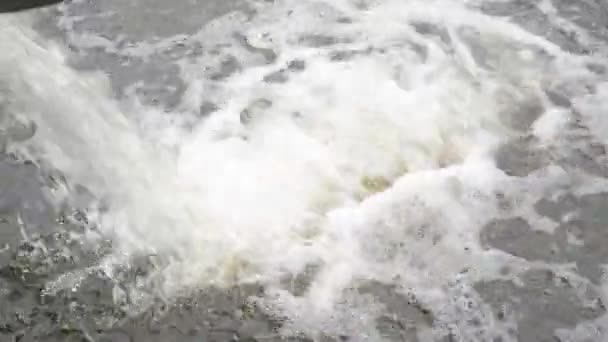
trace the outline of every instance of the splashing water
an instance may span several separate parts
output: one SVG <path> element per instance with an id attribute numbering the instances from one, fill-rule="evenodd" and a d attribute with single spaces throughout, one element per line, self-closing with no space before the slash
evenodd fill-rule
<path id="1" fill-rule="evenodd" d="M 138 101 L 134 95 L 120 101 L 113 98 L 107 80 L 100 76 L 78 72 L 68 66 L 61 48 L 42 42 L 22 15 L 0 17 L 0 62 L 2 85 L 8 95 L 3 101 L 7 110 L 37 124 L 36 136 L 26 144 L 12 146 L 18 153 L 62 171 L 70 183 L 86 186 L 98 200 L 87 210 L 101 235 L 114 241 L 110 263 L 123 263 L 138 255 L 155 255 L 159 270 L 146 285 L 170 299 L 198 288 L 254 282 L 266 285 L 266 296 L 261 299 L 268 310 L 291 319 L 285 330 L 337 334 L 356 331 L 374 341 L 379 338 L 372 323 L 379 309 L 351 291 L 361 281 L 377 281 L 414 294 L 446 324 L 459 324 L 457 286 L 499 277 L 503 265 L 526 268 L 526 262 L 481 246 L 478 235 L 486 223 L 505 214 L 502 198 L 513 199 L 510 210 L 536 218 L 527 208 L 550 190 L 575 178 L 584 180 L 581 190 L 604 187 L 602 180 L 550 163 L 523 177 L 512 177 L 498 167 L 497 154 L 503 143 L 527 134 L 559 154 L 566 154 L 568 125 L 575 119 L 545 92 L 556 85 L 566 87 L 584 122 L 597 122 L 607 82 L 587 67 L 591 63 L 602 64 L 600 57 L 568 53 L 555 43 L 527 31 L 507 19 L 482 14 L 481 3 L 462 1 L 340 1 L 322 2 L 285 0 L 271 4 L 252 2 L 255 16 L 232 14 L 217 18 L 186 39 L 186 44 L 199 43 L 205 46 L 234 39 L 230 32 L 238 29 L 246 44 L 227 44 L 217 58 L 205 53 L 179 60 L 180 76 L 188 86 L 179 104 L 168 113 Z M 241 62 L 241 69 L 219 80 L 210 78 L 205 71 L 222 56 L 232 56 Z M 310 266 L 316 267 L 305 292 L 297 296 L 283 286 L 285 277 L 302 274 Z M 120 51 L 135 56 L 155 47 L 143 44 Z M 522 103 L 539 102 L 538 120 Z M 206 100 L 216 105 L 212 114 L 199 114 Z M 472 333 L 460 325 L 462 339 L 473 340 Z M 583 90 L 589 83 L 597 89 L 593 94 Z M 594 137 L 605 143 L 605 134 Z M 171 42 L 160 41 L 158 49 Z"/>

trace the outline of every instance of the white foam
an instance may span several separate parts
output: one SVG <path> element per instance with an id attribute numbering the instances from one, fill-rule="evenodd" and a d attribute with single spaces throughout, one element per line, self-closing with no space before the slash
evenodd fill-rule
<path id="1" fill-rule="evenodd" d="M 465 268 L 469 281 L 497 275 L 505 257 L 482 249 L 476 239 L 485 222 L 500 214 L 495 191 L 535 191 L 510 179 L 494 166 L 492 150 L 512 133 L 501 124 L 502 94 L 525 97 L 524 83 L 539 86 L 554 75 L 543 74 L 545 59 L 512 58 L 498 74 L 483 69 L 463 42 L 455 55 L 435 39 L 414 31 L 411 22 L 421 21 L 448 28 L 452 39 L 457 39 L 459 28 L 468 27 L 501 41 L 534 46 L 567 63 L 571 57 L 551 43 L 501 19 L 487 17 L 455 1 L 387 1 L 370 4 L 368 10 L 359 10 L 348 1 L 324 4 L 298 1 L 287 1 L 258 8 L 260 14 L 249 23 L 240 22 L 251 45 L 275 50 L 279 58 L 268 65 L 257 61 L 221 82 L 207 81 L 197 69 L 209 61 L 193 59 L 180 62 L 189 88 L 179 110 L 185 115 L 193 114 L 208 95 L 220 100 L 220 109 L 189 131 L 140 104 L 128 118 L 101 80 L 72 71 L 59 55 L 50 55 L 48 48 L 34 43 L 35 34 L 8 17 L 1 19 L 0 48 L 11 53 L 0 55 L 0 72 L 15 97 L 11 107 L 38 123 L 39 129 L 29 154 L 47 160 L 66 173 L 71 181 L 85 185 L 111 205 L 109 211 L 97 213 L 101 231 L 114 239 L 117 254 L 153 253 L 164 259 L 162 291 L 171 297 L 188 289 L 258 280 L 269 285 L 268 305 L 294 319 L 295 329 L 314 330 L 330 318 L 345 315 L 338 302 L 357 279 L 372 279 L 409 288 L 435 309 L 451 312 L 442 306 L 450 295 L 441 289 Z M 307 293 L 297 299 L 278 285 L 285 273 L 298 274 L 309 264 L 322 265 Z M 295 59 L 305 60 L 306 68 L 282 84 L 263 83 L 263 77 Z M 549 141 L 563 121 L 563 113 L 556 110 L 547 112 L 534 127 L 535 133 Z M 310 47 L 297 43 L 300 35 L 329 34 L 340 42 L 336 47 Z M 221 19 L 192 37 L 224 39 Z M 328 58 L 336 50 L 352 50 L 374 48 L 340 63 Z M 345 310 L 363 310 L 371 308 L 361 298 L 352 300 Z M 329 19 L 349 16 L 353 23 L 341 24 Z M 242 57 L 246 53 L 233 46 L 226 53 Z M 427 53 L 422 57 L 412 43 L 420 44 Z M 249 110 L 249 121 L 242 123 L 243 109 Z M 289 9 L 301 15 L 283 16 Z"/>

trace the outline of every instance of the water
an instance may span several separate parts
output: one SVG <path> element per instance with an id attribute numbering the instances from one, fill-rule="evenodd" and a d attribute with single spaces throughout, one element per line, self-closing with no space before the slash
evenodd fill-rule
<path id="1" fill-rule="evenodd" d="M 62 5 L 57 13 L 2 15 L 0 68 L 6 152 L 36 165 L 46 180 L 41 195 L 49 206 L 44 213 L 62 217 L 58 227 L 19 209 L 14 223 L 32 247 L 24 262 L 55 253 L 76 260 L 70 267 L 51 267 L 40 284 L 44 297 L 95 286 L 112 292 L 103 304 L 126 315 L 98 323 L 107 313 L 87 312 L 98 328 L 72 327 L 91 340 L 106 329 L 124 326 L 151 311 L 169 318 L 190 299 L 205 308 L 223 307 L 240 328 L 229 337 L 210 337 L 213 329 L 197 338 L 224 340 L 249 337 L 259 340 L 284 337 L 362 341 L 439 340 L 480 341 L 603 340 L 606 335 L 603 265 L 608 258 L 603 251 L 606 201 L 605 121 L 607 6 L 591 1 L 575 6 L 556 1 L 518 2 L 463 1 L 287 1 L 268 1 L 185 3 L 180 5 L 77 1 Z M 29 235 L 44 235 L 51 227 L 70 236 L 45 243 Z M 217 319 L 187 311 L 199 325 Z M 212 304 L 227 293 L 233 304 Z M 188 340 L 184 332 L 159 339 Z M 255 305 L 252 319 L 240 305 Z M 254 325 L 268 321 L 273 331 Z M 86 304 L 95 308 L 103 294 Z"/>

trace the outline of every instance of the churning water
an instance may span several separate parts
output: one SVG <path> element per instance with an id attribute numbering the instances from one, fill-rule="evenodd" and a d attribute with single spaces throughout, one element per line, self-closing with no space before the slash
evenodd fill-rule
<path id="1" fill-rule="evenodd" d="M 67 180 L 49 190 L 49 199 L 59 206 L 67 200 L 85 210 L 89 228 L 77 239 L 91 248 L 109 239 L 113 247 L 93 265 L 68 272 L 45 284 L 48 291 L 75 286 L 93 269 L 107 274 L 142 257 L 149 260 L 155 271 L 122 285 L 130 295 L 129 311 L 144 311 L 157 297 L 170 301 L 201 289 L 251 283 L 264 284 L 264 292 L 256 301 L 269 313 L 286 319 L 280 334 L 348 335 L 355 340 L 387 340 L 377 322 L 387 307 L 362 291 L 362 286 L 387 285 L 432 313 L 432 324 L 418 330 L 418 339 L 433 341 L 449 334 L 459 340 L 516 339 L 517 312 L 499 321 L 473 289 L 474 284 L 502 279 L 514 280 L 534 266 L 569 275 L 572 282 L 589 285 L 572 260 L 520 257 L 516 247 L 493 248 L 492 225 L 518 216 L 541 234 L 550 234 L 577 213 L 551 220 L 533 209 L 541 200 L 558 202 L 565 192 L 581 196 L 606 191 L 604 144 L 608 138 L 606 56 L 606 27 L 581 24 L 553 1 L 532 1 L 526 6 L 516 1 L 418 0 L 250 1 L 243 8 L 197 22 L 174 23 L 195 28 L 188 33 L 172 32 L 172 24 L 159 21 L 146 24 L 163 32 L 155 40 L 145 36 L 144 19 L 124 20 L 114 36 L 93 35 L 104 12 L 100 10 L 93 19 L 66 14 L 60 21 L 71 33 L 71 45 L 101 48 L 128 69 L 130 59 L 145 60 L 162 52 L 175 68 L 170 74 L 184 86 L 170 102 L 140 93 L 136 81 L 120 90 L 101 73 L 79 71 L 70 65 L 68 47 L 39 36 L 27 14 L 0 16 L 0 74 L 3 112 L 35 127 L 34 137 L 24 142 L 9 141 L 7 149 L 45 169 L 58 170 Z M 540 256 L 562 247 L 539 243 L 531 247 Z M 64 6 L 64 13 L 78 6 L 102 6 L 78 1 Z M 305 288 L 294 292 L 292 279 L 300 279 Z M 78 27 L 92 22 L 92 31 L 78 31 Z M 593 285 L 603 296 L 601 280 Z M 500 234 L 522 235 L 515 229 Z M 516 17 L 521 10 L 535 15 Z M 570 236 L 571 246 L 581 242 Z M 115 5 L 128 13 L 127 5 Z M 592 326 L 603 326 L 600 318 Z"/>

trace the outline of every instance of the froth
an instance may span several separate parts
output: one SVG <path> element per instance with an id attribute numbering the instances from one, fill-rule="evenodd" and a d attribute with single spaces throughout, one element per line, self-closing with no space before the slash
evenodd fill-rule
<path id="1" fill-rule="evenodd" d="M 259 8 L 259 15 L 243 28 L 250 49 L 272 49 L 278 57 L 260 64 L 258 60 L 220 81 L 206 79 L 195 69 L 209 61 L 193 59 L 181 62 L 183 76 L 190 86 L 179 108 L 183 117 L 193 118 L 206 97 L 217 100 L 219 109 L 206 118 L 186 125 L 142 105 L 130 106 L 140 111 L 127 116 L 99 79 L 84 76 L 68 68 L 59 56 L 53 57 L 15 22 L 2 27 L 0 39 L 13 53 L 0 57 L 0 67 L 15 98 L 11 108 L 36 122 L 39 130 L 32 146 L 22 152 L 47 161 L 63 171 L 71 181 L 86 186 L 110 207 L 96 213 L 100 231 L 115 241 L 116 255 L 154 254 L 158 257 L 162 292 L 171 296 L 196 287 L 258 281 L 268 285 L 267 306 L 294 318 L 295 329 L 314 330 L 330 318 L 338 320 L 350 310 L 375 317 L 363 298 L 347 299 L 346 312 L 340 312 L 339 301 L 357 281 L 374 280 L 408 289 L 440 311 L 451 312 L 444 304 L 451 296 L 444 286 L 460 276 L 473 280 L 496 275 L 507 256 L 480 248 L 477 235 L 484 224 L 501 213 L 496 192 L 531 191 L 494 167 L 495 146 L 517 133 L 504 122 L 505 109 L 513 104 L 509 99 L 537 98 L 549 77 L 546 72 L 547 54 L 567 64 L 570 59 L 556 46 L 501 19 L 487 17 L 457 2 L 435 3 L 388 1 L 358 8 L 347 1 L 324 5 L 288 1 Z M 302 273 L 311 264 L 319 268 L 305 294 L 296 298 L 281 285 L 284 276 Z M 550 140 L 563 122 L 558 109 L 545 113 L 533 128 L 535 134 Z M 461 31 L 465 27 L 481 33 L 480 50 L 476 56 Z M 265 76 L 278 71 L 288 73 L 283 83 L 264 82 Z M 193 37 L 221 35 L 213 25 L 227 25 L 219 20 Z M 505 45 L 525 52 L 500 60 Z M 434 35 L 414 29 L 421 20 L 439 33 Z M 231 55 L 247 54 L 234 46 L 226 49 Z M 295 60 L 302 66 L 295 72 L 287 67 Z M 290 10 L 294 15 L 275 21 Z"/>

